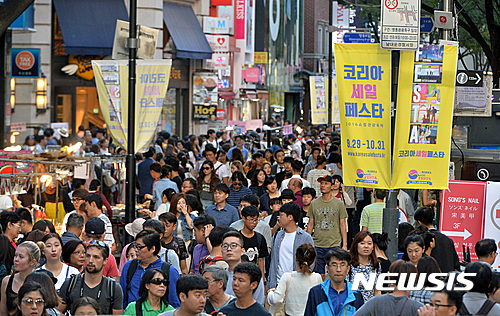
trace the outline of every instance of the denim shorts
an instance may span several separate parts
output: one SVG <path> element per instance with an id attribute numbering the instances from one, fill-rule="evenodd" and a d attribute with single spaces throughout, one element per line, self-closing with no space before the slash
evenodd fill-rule
<path id="1" fill-rule="evenodd" d="M 336 247 L 333 247 L 323 248 L 319 247 L 315 247 L 317 255 L 315 271 L 316 272 L 320 274 L 325 274 L 325 269 L 326 263 L 324 260 L 325 254 L 329 251 Z"/>

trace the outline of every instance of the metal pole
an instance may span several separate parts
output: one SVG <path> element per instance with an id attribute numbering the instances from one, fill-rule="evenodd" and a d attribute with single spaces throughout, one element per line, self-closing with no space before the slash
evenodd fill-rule
<path id="1" fill-rule="evenodd" d="M 137 43 L 136 34 L 137 24 L 136 20 L 137 16 L 137 0 L 130 0 L 130 23 L 128 44 L 129 52 L 129 71 L 128 104 L 128 123 L 127 140 L 128 144 L 127 148 L 126 169 L 126 212 L 125 223 L 131 223 L 135 218 L 135 186 L 136 182 L 135 165 L 135 150 L 134 146 L 135 140 L 135 99 L 136 77 L 136 63 Z M 125 238 L 129 240 L 127 233 Z"/>
<path id="2" fill-rule="evenodd" d="M 390 240 L 386 254 L 389 260 L 393 262 L 397 260 L 398 248 L 398 232 L 397 232 L 399 217 L 399 212 L 397 208 L 397 190 L 390 190 L 387 196 L 386 201 L 386 207 L 383 211 L 383 232 L 387 232 Z"/>
<path id="3" fill-rule="evenodd" d="M 332 26 L 333 22 L 333 1 L 329 0 L 329 25 L 328 32 L 329 30 L 329 35 L 328 70 L 328 125 L 330 126 L 332 123 L 332 110 L 333 106 L 332 99 L 332 82 L 333 60 L 333 30 Z"/>

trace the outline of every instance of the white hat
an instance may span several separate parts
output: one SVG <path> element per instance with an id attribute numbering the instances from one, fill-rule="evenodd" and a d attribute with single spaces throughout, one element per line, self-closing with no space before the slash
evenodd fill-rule
<path id="1" fill-rule="evenodd" d="M 67 128 L 63 127 L 63 128 L 58 129 L 58 132 L 61 137 L 65 137 L 65 138 L 69 137 L 69 132 Z"/>
<path id="2" fill-rule="evenodd" d="M 3 195 L 5 196 L 0 196 L 0 211 L 4 211 L 9 209 L 13 209 L 13 204 L 12 199 L 8 196 L 7 196 Z"/>
<path id="3" fill-rule="evenodd" d="M 125 229 L 129 235 L 130 234 L 132 237 L 136 238 L 135 237 L 139 232 L 143 230 L 143 225 L 146 220 L 143 218 L 137 218 L 131 223 L 129 223 L 125 225 Z"/>

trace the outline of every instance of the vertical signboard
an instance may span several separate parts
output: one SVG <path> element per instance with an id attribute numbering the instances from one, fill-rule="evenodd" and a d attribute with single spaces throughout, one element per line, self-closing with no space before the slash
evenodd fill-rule
<path id="1" fill-rule="evenodd" d="M 218 96 L 218 78 L 216 73 L 195 73 L 193 80 L 193 119 L 216 121 L 216 116 Z"/>
<path id="2" fill-rule="evenodd" d="M 432 45 L 427 45 L 416 52 L 406 51 L 401 52 L 395 134 L 393 179 L 392 188 L 433 189 L 446 189 L 448 185 L 448 170 L 450 158 L 450 144 L 453 114 L 455 79 L 457 60 L 457 46 L 453 45 L 442 46 Z"/>
<path id="3" fill-rule="evenodd" d="M 234 34 L 236 39 L 244 39 L 245 37 L 246 12 L 246 5 L 245 0 L 235 0 L 235 29 Z"/>
<path id="4" fill-rule="evenodd" d="M 381 0 L 381 20 L 380 45 L 382 49 L 395 50 L 415 50 L 419 48 L 420 28 L 420 14 L 421 0 Z"/>
<path id="5" fill-rule="evenodd" d="M 493 238 L 498 244 L 500 233 L 500 183 L 496 182 L 488 182 L 487 185 L 485 214 L 484 215 L 484 238 Z M 495 260 L 492 266 L 497 272 L 500 268 L 500 256 L 497 255 Z"/>
<path id="6" fill-rule="evenodd" d="M 328 124 L 328 91 L 329 87 L 328 82 L 328 78 L 325 76 L 310 76 L 310 96 L 311 108 L 312 124 Z M 337 82 L 336 77 L 334 74 L 332 77 L 333 83 L 332 102 L 333 106 L 331 116 L 332 114 L 332 124 L 340 124 L 340 117 L 338 101 L 337 86 Z"/>
<path id="7" fill-rule="evenodd" d="M 389 188 L 391 180 L 391 129 L 390 106 L 391 60 L 391 52 L 381 49 L 378 44 L 343 44 L 335 43 L 335 66 L 337 75 L 338 97 L 342 135 L 342 157 L 345 162 L 343 173 L 345 186 L 360 186 L 374 188 Z"/>
<path id="8" fill-rule="evenodd" d="M 24 49 L 12 48 L 11 51 L 11 77 L 20 78 L 38 78 L 40 71 L 40 49 Z"/>
<path id="9" fill-rule="evenodd" d="M 486 194 L 486 182 L 458 181 L 449 181 L 449 189 L 442 190 L 442 198 L 439 228 L 440 232 L 451 238 L 454 243 L 455 249 L 460 259 L 463 260 L 463 246 L 470 248 L 472 261 L 478 260 L 474 248 L 475 243 L 483 238 L 484 234 L 483 225 L 483 211 L 485 206 Z"/>

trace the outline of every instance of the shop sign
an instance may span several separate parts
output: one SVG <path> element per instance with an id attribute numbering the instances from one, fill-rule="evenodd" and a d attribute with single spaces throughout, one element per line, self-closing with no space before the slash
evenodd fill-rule
<path id="1" fill-rule="evenodd" d="M 206 37 L 211 47 L 214 52 L 229 52 L 229 36 L 227 35 L 208 35 L 207 33 Z"/>
<path id="2" fill-rule="evenodd" d="M 193 119 L 210 120 L 216 120 L 216 115 L 218 96 L 218 78 L 216 73 L 195 73 L 193 79 Z"/>
<path id="3" fill-rule="evenodd" d="M 268 62 L 268 52 L 254 52 L 254 64 L 267 64 Z"/>
<path id="4" fill-rule="evenodd" d="M 12 48 L 11 51 L 11 76 L 15 78 L 38 78 L 40 73 L 40 49 L 22 49 Z"/>
<path id="5" fill-rule="evenodd" d="M 232 4 L 232 0 L 211 0 L 211 3 L 209 3 L 213 6 L 231 6 Z"/>
<path id="6" fill-rule="evenodd" d="M 206 60 L 206 64 L 207 68 L 212 69 L 223 69 L 229 67 L 229 55 L 226 53 L 213 53 L 212 55 L 212 59 L 208 59 Z"/>
<path id="7" fill-rule="evenodd" d="M 253 83 L 263 85 L 267 84 L 266 83 L 266 74 L 265 67 L 264 65 L 248 66 L 243 65 L 242 68 L 242 81 L 248 83 Z"/>
<path id="8" fill-rule="evenodd" d="M 11 132 L 23 132 L 27 130 L 26 127 L 26 123 L 24 122 L 22 123 L 12 123 L 11 126 Z"/>
<path id="9" fill-rule="evenodd" d="M 227 20 L 228 24 L 229 34 L 234 34 L 234 17 L 235 19 L 234 12 L 234 8 L 232 4 L 230 5 L 221 5 L 217 7 L 217 15 L 219 18 L 223 18 Z M 233 0 L 229 0 L 229 2 L 233 2 L 231 1 Z"/>
<path id="10" fill-rule="evenodd" d="M 203 17 L 203 31 L 204 33 L 215 34 L 229 34 L 229 24 L 227 20 L 228 19 L 223 18 L 213 17 Z"/>
<path id="11" fill-rule="evenodd" d="M 218 119 L 220 121 L 225 120 L 225 115 L 226 117 L 225 110 L 223 109 L 217 109 L 217 121 Z"/>
<path id="12" fill-rule="evenodd" d="M 238 39 L 244 39 L 245 37 L 245 25 L 246 19 L 245 17 L 246 13 L 245 0 L 235 0 L 235 38 Z"/>

